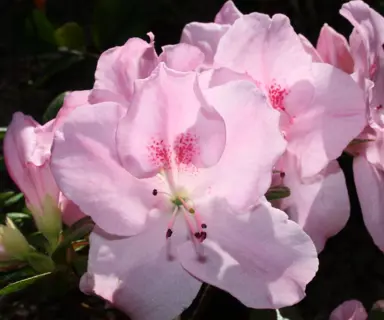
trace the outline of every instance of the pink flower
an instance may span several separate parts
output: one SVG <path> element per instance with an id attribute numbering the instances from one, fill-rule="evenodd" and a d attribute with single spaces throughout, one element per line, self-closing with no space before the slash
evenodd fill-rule
<path id="1" fill-rule="evenodd" d="M 30 117 L 18 112 L 14 114 L 11 124 L 8 127 L 4 142 L 4 153 L 6 166 L 11 177 L 24 194 L 28 208 L 32 213 L 38 228 L 50 241 L 57 243 L 57 238 L 61 229 L 61 220 L 63 217 L 64 222 L 70 224 L 82 216 L 77 207 L 67 201 L 62 196 L 52 176 L 50 168 L 50 151 L 53 139 L 53 128 L 55 125 L 55 119 L 42 126 Z"/>
<path id="2" fill-rule="evenodd" d="M 270 308 L 293 304 L 303 298 L 305 286 L 313 277 L 317 269 L 316 251 L 308 236 L 280 210 L 272 208 L 263 196 L 270 185 L 272 167 L 286 147 L 278 128 L 279 114 L 267 105 L 265 96 L 250 82 L 235 82 L 205 90 L 200 89 L 197 74 L 193 72 L 178 72 L 161 63 L 148 78 L 136 81 L 128 109 L 116 103 L 103 103 L 75 109 L 56 134 L 52 159 L 53 174 L 63 193 L 94 219 L 99 228 L 92 235 L 88 271 L 81 283 L 82 290 L 100 295 L 120 308 L 134 319 L 170 319 L 178 315 L 193 301 L 203 281 L 227 291 L 248 306 L 256 308 Z"/>
<path id="3" fill-rule="evenodd" d="M 209 61 L 218 70 L 206 72 L 205 83 L 209 88 L 230 81 L 245 79 L 253 82 L 268 96 L 270 105 L 280 112 L 280 127 L 288 143 L 286 152 L 282 157 L 277 168 L 285 173 L 284 184 L 291 189 L 292 195 L 289 199 L 281 202 L 281 206 L 314 240 L 319 251 L 322 249 L 327 238 L 335 234 L 343 228 L 349 217 L 349 202 L 343 174 L 335 161 L 341 154 L 345 148 L 362 130 L 365 124 L 365 104 L 363 92 L 349 75 L 328 64 L 314 62 L 303 47 L 299 37 L 294 31 L 287 17 L 279 14 L 272 17 L 257 12 L 246 15 L 238 15 L 237 19 L 228 19 L 229 24 L 222 25 L 214 24 L 193 23 L 186 26 L 183 32 L 182 40 L 199 47 L 202 51 L 200 38 L 212 40 L 210 48 L 215 48 Z M 227 3 L 217 17 L 225 16 L 230 7 L 234 13 L 233 4 Z M 219 38 L 215 30 L 219 26 L 227 28 Z"/>
<path id="4" fill-rule="evenodd" d="M 382 108 L 384 96 L 382 90 L 384 83 L 384 57 L 383 53 L 384 35 L 384 18 L 362 1 L 352 1 L 343 5 L 340 13 L 350 21 L 354 27 L 350 40 L 351 50 L 355 63 L 355 67 L 358 81 L 364 82 L 372 81 L 374 85 L 370 93 L 370 87 L 367 91 L 367 126 L 358 138 L 371 140 L 358 145 L 353 149 L 356 156 L 353 164 L 355 184 L 365 224 L 375 243 L 384 252 L 384 237 L 382 233 L 384 225 L 384 217 L 382 210 L 384 203 L 382 199 L 384 181 L 383 124 L 384 114 Z"/>
<path id="5" fill-rule="evenodd" d="M 368 319 L 368 316 L 366 311 L 364 307 L 361 303 L 360 301 L 354 300 L 348 300 L 339 305 L 331 314 L 329 319 L 332 320 L 364 320 Z"/>

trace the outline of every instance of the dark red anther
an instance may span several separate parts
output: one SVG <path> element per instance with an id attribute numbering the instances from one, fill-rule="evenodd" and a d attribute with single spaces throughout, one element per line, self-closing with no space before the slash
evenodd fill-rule
<path id="1" fill-rule="evenodd" d="M 208 226 L 204 223 L 200 225 L 202 226 L 201 227 L 202 229 L 206 229 L 207 227 Z"/>
<path id="2" fill-rule="evenodd" d="M 286 174 L 284 173 L 286 172 L 280 172 L 280 177 L 283 178 L 284 178 Z"/>
<path id="3" fill-rule="evenodd" d="M 203 231 L 202 233 L 201 231 L 200 237 L 200 241 L 203 242 L 207 237 L 207 233 Z"/>
<path id="4" fill-rule="evenodd" d="M 166 236 L 167 239 L 172 236 L 173 232 L 171 229 L 167 229 Z"/>
<path id="5" fill-rule="evenodd" d="M 152 193 L 155 197 L 158 193 L 157 189 L 153 189 Z"/>
<path id="6" fill-rule="evenodd" d="M 201 233 L 199 232 L 197 232 L 193 235 L 198 239 L 201 237 Z"/>

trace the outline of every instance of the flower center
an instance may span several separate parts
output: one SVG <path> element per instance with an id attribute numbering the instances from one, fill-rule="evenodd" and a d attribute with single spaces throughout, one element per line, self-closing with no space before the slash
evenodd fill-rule
<path id="1" fill-rule="evenodd" d="M 173 205 L 173 211 L 172 216 L 168 224 L 166 232 L 166 239 L 170 238 L 173 233 L 173 229 L 176 218 L 179 213 L 182 212 L 189 229 L 191 236 L 201 242 L 205 240 L 207 236 L 207 232 L 205 230 L 208 226 L 202 222 L 200 215 L 195 209 L 193 205 L 189 199 L 185 196 L 177 193 L 171 194 L 153 189 L 152 194 L 155 196 L 162 194 L 168 196 L 170 200 Z"/>
<path id="2" fill-rule="evenodd" d="M 199 155 L 200 151 L 199 146 L 199 137 L 195 134 L 187 132 L 177 135 L 172 144 L 168 144 L 164 139 L 152 138 L 147 148 L 150 162 L 159 168 L 160 172 L 159 176 L 168 184 L 170 193 L 155 189 L 151 192 L 154 196 L 165 195 L 172 204 L 173 212 L 166 231 L 166 239 L 172 237 L 175 220 L 180 213 L 182 213 L 190 231 L 191 238 L 201 242 L 205 240 L 207 236 L 206 230 L 207 224 L 203 223 L 191 200 L 187 195 L 185 191 L 176 186 L 175 178 L 177 178 L 179 172 L 188 171 L 196 174 L 198 170 L 193 162 L 194 158 Z"/>

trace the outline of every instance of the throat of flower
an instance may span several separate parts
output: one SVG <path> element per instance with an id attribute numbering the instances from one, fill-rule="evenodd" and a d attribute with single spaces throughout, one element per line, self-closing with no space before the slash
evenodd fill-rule
<path id="1" fill-rule="evenodd" d="M 176 193 L 173 196 L 172 194 L 155 189 L 151 192 L 155 196 L 162 194 L 168 197 L 173 205 L 174 209 L 170 220 L 167 226 L 166 235 L 166 239 L 170 238 L 173 234 L 174 230 L 174 225 L 177 217 L 180 212 L 182 212 L 190 233 L 192 239 L 196 239 L 197 241 L 202 242 L 207 238 L 207 231 L 206 233 L 207 225 L 203 223 L 199 213 L 195 209 L 193 206 L 188 203 L 189 201 L 187 197 L 181 195 Z"/>

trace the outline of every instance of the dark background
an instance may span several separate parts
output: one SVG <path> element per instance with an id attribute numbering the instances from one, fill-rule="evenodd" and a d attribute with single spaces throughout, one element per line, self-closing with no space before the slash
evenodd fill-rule
<path id="1" fill-rule="evenodd" d="M 0 126 L 7 126 L 14 111 L 20 111 L 33 116 L 37 121 L 42 122 L 44 112 L 51 101 L 59 94 L 65 91 L 91 88 L 98 55 L 112 46 L 123 44 L 129 37 L 136 36 L 144 38 L 147 32 L 152 31 L 155 35 L 156 46 L 159 51 L 161 46 L 178 42 L 183 26 L 190 21 L 210 22 L 225 1 L 218 0 L 26 0 L 0 0 Z M 346 174 L 352 208 L 351 217 L 346 228 L 330 241 L 320 256 L 320 269 L 315 279 L 307 288 L 308 297 L 296 307 L 303 319 L 328 319 L 329 312 L 344 300 L 355 298 L 362 301 L 369 311 L 375 301 L 384 298 L 384 256 L 374 245 L 364 226 L 355 190 L 351 168 L 351 158 L 342 155 L 340 162 Z M 348 37 L 352 27 L 338 12 L 344 0 L 239 0 L 234 2 L 243 13 L 257 11 L 269 14 L 283 13 L 289 16 L 297 32 L 303 34 L 315 44 L 320 29 L 325 22 Z M 33 290 L 0 301 L 0 319 L 123 319 L 114 313 L 110 315 L 103 311 L 97 316 L 80 304 L 86 299 L 88 304 L 100 307 L 100 303 L 84 297 L 75 289 L 63 296 L 53 295 L 40 301 Z M 248 319 L 249 311 L 229 296 L 217 290 L 211 290 L 208 300 L 196 315 L 194 319 Z M 15 188 L 4 171 L 0 171 L 0 192 Z M 383 13 L 384 1 L 365 1 L 378 11 Z M 71 50 L 63 52 L 59 50 L 60 45 L 66 45 Z"/>

